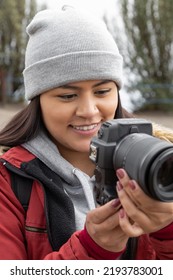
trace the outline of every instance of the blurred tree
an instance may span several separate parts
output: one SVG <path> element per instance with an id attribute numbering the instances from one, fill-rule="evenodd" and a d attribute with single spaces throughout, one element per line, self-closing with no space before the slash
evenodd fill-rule
<path id="1" fill-rule="evenodd" d="M 21 73 L 24 67 L 24 56 L 25 48 L 27 40 L 27 36 L 25 30 L 26 26 L 35 13 L 37 9 L 36 0 L 0 0 L 0 102 L 4 103 L 7 101 L 7 97 L 18 87 L 21 82 L 22 77 Z"/>
<path id="2" fill-rule="evenodd" d="M 135 0 L 122 0 L 118 3 L 120 4 L 121 12 L 126 39 L 125 44 L 127 48 L 121 45 L 121 50 L 125 50 L 123 54 L 125 62 L 125 66 L 130 70 L 128 76 L 132 79 L 128 90 L 133 93 L 137 88 L 140 92 L 145 103 L 145 108 L 149 109 L 162 110 L 165 103 L 169 106 L 173 100 L 173 22 L 173 5 L 172 0 L 147 0 L 143 1 Z M 173 102 L 171 107 L 169 108 L 173 108 Z"/>

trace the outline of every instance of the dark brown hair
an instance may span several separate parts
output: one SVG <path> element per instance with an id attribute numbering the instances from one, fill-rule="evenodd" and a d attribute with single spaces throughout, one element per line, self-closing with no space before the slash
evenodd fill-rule
<path id="1" fill-rule="evenodd" d="M 40 102 L 40 98 L 41 97 L 37 96 L 23 109 L 12 118 L 8 124 L 4 127 L 0 133 L 0 145 L 10 147 L 19 145 L 28 141 L 37 136 L 39 132 L 41 127 L 45 127 L 44 126 L 41 113 Z M 114 118 L 127 118 L 132 117 L 132 115 L 122 108 L 120 99 L 118 93 L 118 105 Z"/>
<path id="2" fill-rule="evenodd" d="M 0 132 L 0 145 L 12 147 L 12 146 L 16 146 L 26 142 L 31 139 L 35 137 L 38 133 L 42 125 L 41 111 L 40 106 L 40 100 L 39 96 L 37 96 L 25 107 L 12 118 L 9 122 Z"/>
<path id="3" fill-rule="evenodd" d="M 126 109 L 123 108 L 121 104 L 121 101 L 120 96 L 118 91 L 118 104 L 115 114 L 114 119 L 121 118 L 134 118 L 134 115 L 126 110 Z"/>

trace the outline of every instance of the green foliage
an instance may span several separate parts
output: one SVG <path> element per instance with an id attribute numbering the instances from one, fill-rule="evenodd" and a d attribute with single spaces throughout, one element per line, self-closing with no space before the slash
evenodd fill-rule
<path id="1" fill-rule="evenodd" d="M 17 87 L 21 78 L 21 73 L 24 67 L 24 55 L 27 39 L 28 39 L 25 30 L 26 26 L 30 20 L 36 12 L 37 8 L 36 4 L 36 0 L 0 0 L 0 100 L 6 97 L 7 91 L 11 82 L 11 90 L 15 90 L 15 87 Z"/>
<path id="2" fill-rule="evenodd" d="M 151 108 L 161 109 L 162 104 L 173 100 L 173 48 L 173 7 L 172 0 L 147 0 L 143 1 L 137 0 L 121 0 L 121 12 L 122 16 L 128 43 L 127 46 L 127 52 L 124 56 L 125 61 L 125 65 L 133 75 L 131 85 L 128 90 L 132 92 L 138 88 L 149 109 L 151 103 Z"/>

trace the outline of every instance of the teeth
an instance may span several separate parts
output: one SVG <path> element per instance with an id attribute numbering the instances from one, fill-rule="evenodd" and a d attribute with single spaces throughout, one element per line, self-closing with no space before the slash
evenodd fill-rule
<path id="1" fill-rule="evenodd" d="M 83 126 L 73 126 L 75 129 L 80 130 L 86 131 L 94 129 L 96 126 L 97 128 L 97 124 L 93 124 L 95 125 Z"/>

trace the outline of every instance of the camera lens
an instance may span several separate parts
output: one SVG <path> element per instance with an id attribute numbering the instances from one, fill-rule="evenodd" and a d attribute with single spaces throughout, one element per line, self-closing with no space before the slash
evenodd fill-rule
<path id="1" fill-rule="evenodd" d="M 160 169 L 159 168 L 158 175 L 158 184 L 163 187 L 167 187 L 173 183 L 173 157 L 171 158 L 170 158 L 166 161 L 165 161 Z"/>
<path id="2" fill-rule="evenodd" d="M 113 159 L 114 169 L 123 168 L 127 171 L 129 177 L 137 181 L 139 185 L 143 190 L 144 192 L 152 197 L 161 201 L 173 201 L 173 146 L 172 144 L 149 135 L 141 133 L 132 133 L 123 138 L 117 145 L 114 152 Z"/>
<path id="3" fill-rule="evenodd" d="M 157 197 L 158 198 L 162 201 L 172 201 L 173 199 L 173 147 L 172 149 L 168 149 L 159 154 L 155 159 L 152 164 L 149 173 L 149 182 L 150 190 L 152 195 Z"/>

